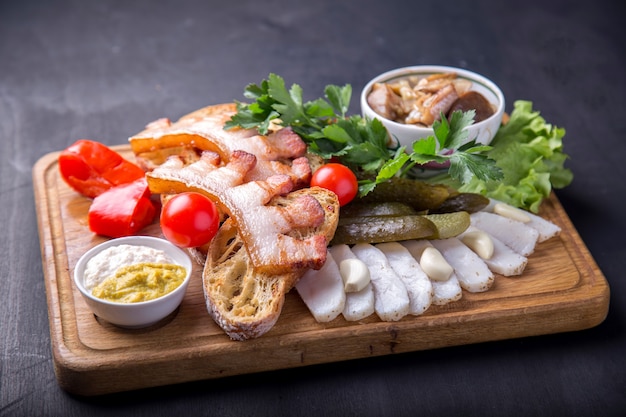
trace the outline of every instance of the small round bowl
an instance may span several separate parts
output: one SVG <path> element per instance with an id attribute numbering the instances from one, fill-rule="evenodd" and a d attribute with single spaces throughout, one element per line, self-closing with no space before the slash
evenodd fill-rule
<path id="1" fill-rule="evenodd" d="M 192 269 L 192 263 L 190 257 L 182 250 L 166 240 L 158 238 L 145 236 L 132 236 L 109 240 L 90 249 L 79 259 L 74 270 L 73 278 L 76 285 L 88 306 L 96 316 L 118 326 L 128 328 L 138 328 L 147 327 L 160 321 L 176 310 L 182 301 L 189 283 Z M 84 287 L 84 271 L 89 260 L 105 249 L 123 244 L 138 246 L 145 246 L 164 251 L 176 263 L 184 267 L 187 273 L 181 285 L 169 293 L 152 300 L 133 303 L 119 303 L 108 301 L 95 297 Z"/>
<path id="2" fill-rule="evenodd" d="M 362 91 L 360 100 L 362 115 L 369 119 L 376 118 L 380 120 L 389 132 L 391 142 L 389 147 L 405 146 L 410 149 L 414 141 L 434 135 L 433 127 L 424 127 L 408 124 L 399 123 L 385 118 L 378 114 L 369 106 L 367 98 L 375 83 L 381 83 L 392 82 L 408 76 L 426 76 L 437 73 L 456 73 L 458 78 L 463 78 L 473 82 L 470 90 L 480 92 L 495 108 L 495 113 L 487 119 L 467 127 L 468 133 L 466 142 L 476 139 L 477 143 L 488 145 L 492 140 L 501 124 L 505 106 L 504 95 L 498 86 L 488 79 L 480 75 L 470 71 L 458 68 L 445 66 L 412 66 L 392 70 L 379 75 L 371 80 Z"/>

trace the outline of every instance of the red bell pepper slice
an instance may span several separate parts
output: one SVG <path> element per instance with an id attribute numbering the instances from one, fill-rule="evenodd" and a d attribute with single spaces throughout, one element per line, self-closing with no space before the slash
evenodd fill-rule
<path id="1" fill-rule="evenodd" d="M 74 190 L 85 196 L 92 198 L 115 186 L 132 182 L 144 176 L 144 171 L 137 165 L 125 159 L 119 154 L 105 145 L 98 142 L 85 139 L 81 139 L 62 151 L 59 157 L 59 169 L 62 177 Z"/>
<path id="2" fill-rule="evenodd" d="M 88 213 L 89 228 L 94 233 L 110 237 L 120 237 L 132 235 L 151 223 L 155 218 L 157 210 L 150 198 L 149 188 L 145 176 L 131 183 L 121 185 L 111 188 L 94 198 Z"/>

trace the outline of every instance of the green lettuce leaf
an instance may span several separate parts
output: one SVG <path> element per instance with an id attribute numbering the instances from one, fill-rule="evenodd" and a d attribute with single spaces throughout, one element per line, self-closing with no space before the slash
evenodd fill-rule
<path id="1" fill-rule="evenodd" d="M 514 103 L 514 109 L 511 113 L 509 122 L 499 129 L 491 144 L 492 148 L 486 155 L 496 161 L 496 165 L 501 169 L 504 177 L 501 181 L 484 181 L 475 177 L 462 186 L 450 178 L 432 178 L 434 182 L 443 182 L 456 187 L 459 191 L 479 193 L 534 212 L 538 212 L 542 200 L 548 197 L 553 189 L 562 188 L 570 184 L 573 179 L 573 173 L 563 165 L 569 157 L 563 153 L 563 138 L 566 130 L 547 124 L 538 111 L 533 111 L 532 102 L 519 100 Z"/>

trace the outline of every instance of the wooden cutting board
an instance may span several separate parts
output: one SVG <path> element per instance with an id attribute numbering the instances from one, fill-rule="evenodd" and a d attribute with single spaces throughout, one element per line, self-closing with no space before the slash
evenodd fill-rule
<path id="1" fill-rule="evenodd" d="M 397 322 L 382 322 L 374 315 L 359 322 L 347 322 L 341 317 L 324 324 L 315 321 L 295 291 L 287 295 L 282 314 L 274 328 L 260 338 L 243 342 L 231 341 L 207 314 L 201 285 L 201 267 L 196 265 L 186 296 L 178 310 L 161 322 L 149 328 L 138 330 L 121 329 L 100 320 L 92 314 L 73 285 L 71 274 L 79 257 L 91 247 L 106 240 L 89 232 L 86 215 L 91 201 L 70 190 L 58 173 L 58 153 L 51 153 L 41 158 L 32 169 L 55 370 L 60 386 L 67 391 L 82 395 L 95 395 L 177 383 L 354 359 L 482 342 L 586 329 L 600 324 L 608 314 L 609 298 L 608 283 L 555 196 L 545 201 L 540 214 L 562 227 L 561 236 L 539 244 L 522 276 L 513 278 L 497 276 L 494 286 L 488 292 L 475 294 L 464 292 L 462 300 L 443 306 L 431 306 L 422 316 L 408 316 Z M 155 224 L 143 230 L 142 234 L 160 236 L 160 228 Z M 130 148 L 125 145 L 113 148 L 132 160 Z"/>

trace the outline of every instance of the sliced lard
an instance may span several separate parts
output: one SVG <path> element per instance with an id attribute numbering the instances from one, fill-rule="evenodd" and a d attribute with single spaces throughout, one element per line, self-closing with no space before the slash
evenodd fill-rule
<path id="1" fill-rule="evenodd" d="M 441 281 L 431 280 L 431 284 L 433 289 L 433 293 L 432 304 L 439 305 L 444 305 L 458 300 L 462 298 L 462 289 L 455 273 L 453 273 L 447 281 Z M 421 257 L 422 253 L 427 247 L 434 247 L 428 240 L 408 240 L 406 241 L 400 242 L 418 262 Z"/>
<path id="2" fill-rule="evenodd" d="M 527 264 L 528 260 L 525 256 L 520 255 L 507 246 L 497 238 L 483 231 L 485 233 L 489 236 L 493 243 L 494 250 L 491 258 L 483 260 L 492 272 L 508 277 L 511 276 L 521 275 Z M 471 226 L 463 233 L 459 237 L 462 241 L 463 234 L 475 231 L 479 231 L 481 230 Z"/>
<path id="3" fill-rule="evenodd" d="M 397 242 L 390 242 L 374 245 L 384 253 L 392 268 L 400 278 L 406 287 L 410 302 L 409 307 L 409 314 L 415 315 L 419 315 L 425 312 L 431 306 L 433 295 L 433 290 L 431 282 L 420 266 L 418 262 L 403 245 Z"/>
<path id="4" fill-rule="evenodd" d="M 501 241 L 522 256 L 528 256 L 533 253 L 538 239 L 539 233 L 534 229 L 521 222 L 514 220 L 489 212 L 480 211 L 470 214 L 471 225 L 488 233 Z"/>
<path id="5" fill-rule="evenodd" d="M 538 243 L 545 241 L 560 234 L 561 230 L 559 226 L 548 220 L 543 218 L 540 216 L 527 211 L 523 211 L 530 221 L 523 223 L 538 231 Z M 496 204 L 507 204 L 491 198 L 489 204 L 482 210 L 488 212 L 493 212 Z"/>
<path id="6" fill-rule="evenodd" d="M 314 317 L 319 322 L 329 322 L 341 314 L 345 306 L 346 297 L 343 286 L 343 281 L 337 264 L 330 253 L 328 253 L 325 264 L 318 270 L 310 269 L 299 279 L 295 286 L 298 293 Z"/>
<path id="7" fill-rule="evenodd" d="M 526 213 L 531 220 L 525 224 L 536 230 L 539 233 L 538 238 L 538 242 L 543 242 L 551 238 L 559 235 L 562 229 L 557 225 L 548 220 L 545 219 L 538 215 L 531 213 Z"/>
<path id="8" fill-rule="evenodd" d="M 370 316 L 375 312 L 374 306 L 375 302 L 373 286 L 371 282 L 364 288 L 357 292 L 346 293 L 345 305 L 341 315 L 348 321 L 357 321 Z M 329 246 L 329 252 L 332 256 L 336 264 L 340 265 L 343 260 L 353 258 L 358 259 L 352 252 L 349 246 L 344 244 Z"/>
<path id="9" fill-rule="evenodd" d="M 433 291 L 433 299 L 432 304 L 437 305 L 445 305 L 460 300 L 462 297 L 462 288 L 455 272 L 453 273 L 447 281 L 432 281 Z"/>
<path id="10" fill-rule="evenodd" d="M 478 255 L 465 245 L 457 238 L 454 237 L 452 238 L 436 240 L 431 241 L 432 245 L 439 251 L 453 268 L 462 288 L 469 292 L 473 293 L 486 291 L 493 285 L 494 279 L 494 275 L 487 265 Z"/>
<path id="11" fill-rule="evenodd" d="M 391 267 L 384 253 L 372 245 L 365 243 L 360 243 L 352 246 L 352 252 L 369 267 L 371 276 L 371 283 L 374 289 L 375 301 L 375 311 L 382 321 L 397 321 L 409 313 L 409 307 L 410 303 L 406 288 L 398 276 Z"/>

